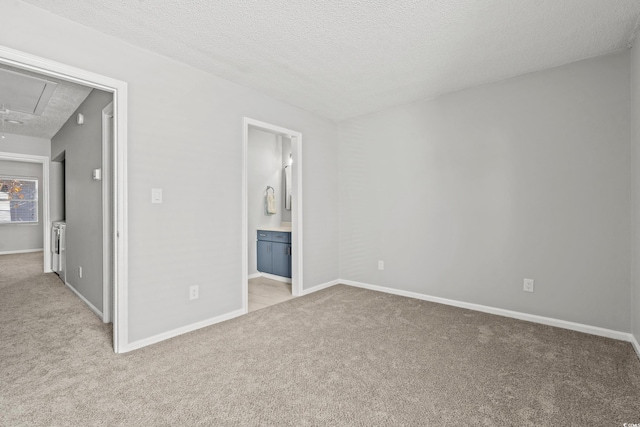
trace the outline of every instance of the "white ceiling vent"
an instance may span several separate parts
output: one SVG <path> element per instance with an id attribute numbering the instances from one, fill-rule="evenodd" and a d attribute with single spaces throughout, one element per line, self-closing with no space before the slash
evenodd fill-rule
<path id="1" fill-rule="evenodd" d="M 33 76 L 16 73 L 5 69 L 0 69 L 0 106 L 12 111 L 36 115 L 41 115 L 48 103 L 52 95 L 56 88 L 57 83 Z"/>

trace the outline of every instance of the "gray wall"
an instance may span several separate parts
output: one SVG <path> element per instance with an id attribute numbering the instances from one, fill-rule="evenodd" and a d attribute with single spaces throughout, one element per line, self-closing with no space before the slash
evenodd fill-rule
<path id="1" fill-rule="evenodd" d="M 625 52 L 444 96 L 342 123 L 340 152 L 335 124 L 293 106 L 126 43 L 19 1 L 0 3 L 0 38 L 5 46 L 126 81 L 129 86 L 129 201 L 129 334 L 131 342 L 241 308 L 241 218 L 242 116 L 246 116 L 303 132 L 304 289 L 339 277 L 627 331 L 630 327 L 630 182 L 629 55 Z M 164 188 L 164 204 L 150 204 L 150 188 Z M 536 278 L 536 293 L 522 293 L 522 278 Z M 200 299 L 188 301 L 188 286 L 200 284 Z M 377 259 L 386 260 L 386 271 L 376 271 Z"/>
<path id="2" fill-rule="evenodd" d="M 279 205 L 282 212 L 282 221 L 288 222 L 292 221 L 292 209 L 285 209 L 285 184 L 284 171 L 282 177 L 280 188 L 281 188 L 280 193 L 281 191 L 282 196 L 279 200 Z M 292 152 L 291 139 L 283 136 L 281 139 L 282 147 L 282 169 L 289 164 L 289 157 Z M 293 180 L 293 173 L 292 178 Z"/>
<path id="3" fill-rule="evenodd" d="M 52 139 L 51 144 L 51 157 L 56 158 L 64 152 L 65 160 L 64 192 L 65 198 L 64 202 L 66 221 L 66 281 L 98 309 L 102 311 L 103 292 L 102 287 L 102 243 L 102 182 L 92 180 L 92 170 L 102 167 L 102 109 L 112 101 L 112 94 L 97 90 L 93 90 L 86 99 Z M 77 125 L 76 120 L 77 113 L 83 113 L 85 120 L 83 125 Z M 81 265 L 83 271 L 81 279 L 77 270 Z M 60 191 L 55 190 L 53 194 L 59 195 Z"/>
<path id="4" fill-rule="evenodd" d="M 30 178 L 34 177 L 38 179 L 38 224 L 0 224 L 0 253 L 43 249 L 43 203 L 42 164 L 31 163 L 0 160 L 0 176 L 6 176 Z"/>
<path id="5" fill-rule="evenodd" d="M 340 278 L 576 322 L 621 331 L 630 331 L 630 181 L 630 57 L 626 51 L 443 96 L 340 123 Z M 522 291 L 524 277 L 535 279 L 535 294 Z M 385 271 L 377 271 L 377 260 L 385 260 Z"/>
<path id="6" fill-rule="evenodd" d="M 338 153 L 336 125 L 330 121 L 262 94 L 129 44 L 19 1 L 0 2 L 0 41 L 9 47 L 128 82 L 128 132 L 129 306 L 129 339 L 134 341 L 241 309 L 242 299 L 242 120 L 244 116 L 302 132 L 304 234 L 304 289 L 338 278 Z M 164 204 L 150 204 L 150 194 L 154 187 L 164 188 Z M 200 285 L 200 298 L 190 301 L 188 295 L 189 285 Z"/>
<path id="7" fill-rule="evenodd" d="M 256 129 L 250 129 L 248 137 L 248 259 L 248 275 L 257 274 L 257 251 L 256 234 L 258 229 L 265 227 L 281 225 L 283 208 L 279 202 L 283 195 L 279 184 L 282 180 L 282 144 L 276 135 Z M 276 215 L 265 215 L 265 192 L 267 185 L 275 188 L 276 204 Z"/>
<path id="8" fill-rule="evenodd" d="M 60 161 L 52 161 L 50 164 L 50 215 L 51 221 L 65 220 L 65 180 L 64 173 L 65 175 L 64 162 Z"/>
<path id="9" fill-rule="evenodd" d="M 0 152 L 5 152 L 12 153 L 33 155 L 50 157 L 50 151 L 51 141 L 48 139 L 10 134 L 5 134 L 5 138 L 0 140 Z"/>
<path id="10" fill-rule="evenodd" d="M 632 331 L 637 341 L 640 342 L 640 41 L 637 38 L 631 51 L 632 64 L 631 65 L 632 75 L 631 79 L 632 85 L 632 137 L 633 155 L 632 159 L 633 181 L 633 186 L 632 199 L 634 203 L 633 210 L 633 267 L 632 307 Z"/>
<path id="11" fill-rule="evenodd" d="M 10 134 L 5 134 L 5 138 L 0 140 L 0 152 L 44 156 L 49 157 L 51 143 L 48 139 L 33 137 Z M 30 231 L 28 233 L 33 238 L 27 238 L 28 243 L 25 241 L 18 243 L 23 238 L 24 230 L 20 228 L 10 231 L 0 232 L 0 252 L 8 251 L 38 249 L 43 247 L 42 238 L 42 229 L 37 226 L 37 231 L 41 237 L 36 243 L 35 238 L 36 231 L 33 231 L 36 227 L 24 225 L 17 226 L 9 226 L 10 228 L 17 227 L 28 227 Z M 40 198 L 39 215 L 43 214 L 42 213 L 41 205 L 42 201 L 42 185 L 39 189 Z M 38 165 L 40 177 L 42 180 L 42 166 Z M 5 238 L 10 242 L 3 245 L 1 242 Z"/>

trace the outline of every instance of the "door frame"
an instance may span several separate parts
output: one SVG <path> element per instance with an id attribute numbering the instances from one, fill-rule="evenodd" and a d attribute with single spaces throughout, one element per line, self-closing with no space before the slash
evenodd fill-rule
<path id="1" fill-rule="evenodd" d="M 116 353 L 126 352 L 129 343 L 128 338 L 128 227 L 127 202 L 127 126 L 128 90 L 127 83 L 122 81 L 50 60 L 0 45 L 0 63 L 73 82 L 79 84 L 112 93 L 114 110 L 113 155 L 112 173 L 114 225 L 112 233 L 113 249 L 112 255 L 114 276 L 113 299 L 113 346 Z M 45 251 L 45 272 L 51 272 L 50 260 L 47 263 Z M 48 233 L 44 233 L 46 245 L 49 240 Z"/>
<path id="2" fill-rule="evenodd" d="M 102 275 L 103 281 L 103 302 L 102 311 L 104 324 L 112 322 L 112 300 L 113 266 L 111 255 L 113 252 L 113 243 L 112 239 L 113 221 L 115 214 L 113 210 L 112 196 L 113 180 L 111 154 L 113 151 L 113 126 L 110 125 L 110 119 L 114 119 L 114 112 L 113 101 L 102 110 L 101 122 L 102 128 L 102 182 L 102 208 L 103 222 L 102 226 L 103 242 L 103 271 Z"/>
<path id="3" fill-rule="evenodd" d="M 242 125 L 243 143 L 242 190 L 242 306 L 244 313 L 248 313 L 248 150 L 249 128 L 254 128 L 291 138 L 292 162 L 292 249 L 293 253 L 292 266 L 292 295 L 297 296 L 302 295 L 303 287 L 303 212 L 302 183 L 302 133 L 244 116 Z"/>

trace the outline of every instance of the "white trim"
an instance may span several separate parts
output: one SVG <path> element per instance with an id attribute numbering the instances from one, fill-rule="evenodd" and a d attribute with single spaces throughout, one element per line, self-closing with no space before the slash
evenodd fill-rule
<path id="1" fill-rule="evenodd" d="M 264 277 L 269 279 L 274 280 L 285 283 L 291 284 L 293 279 L 285 277 L 271 274 L 267 273 L 260 273 L 258 276 Z"/>
<path id="2" fill-rule="evenodd" d="M 128 164 L 127 149 L 128 98 L 127 84 L 123 82 L 121 87 L 115 90 L 113 94 L 114 112 L 114 142 L 113 147 L 114 155 L 113 160 L 115 164 L 112 169 L 113 175 L 112 179 L 114 196 L 113 203 L 114 221 L 113 238 L 115 243 L 113 248 L 114 252 L 113 265 L 114 282 L 113 293 L 113 319 L 114 349 L 116 353 L 121 352 L 120 347 L 126 347 L 129 341 L 128 336 L 128 214 L 127 206 L 128 192 L 127 162 Z"/>
<path id="3" fill-rule="evenodd" d="M 639 359 L 640 359 L 640 344 L 636 338 L 633 334 L 628 334 L 630 335 L 630 339 L 629 340 L 631 343 Z"/>
<path id="4" fill-rule="evenodd" d="M 43 196 L 42 205 L 43 209 L 42 218 L 39 218 L 39 225 L 42 226 L 43 240 L 43 247 L 48 248 L 52 247 L 50 242 L 51 236 L 50 231 L 51 227 L 50 216 L 50 166 L 50 157 L 44 156 L 4 152 L 0 152 L 0 160 L 4 160 L 29 163 L 40 163 L 42 166 L 42 192 Z M 52 272 L 51 265 L 51 258 L 46 250 L 43 256 L 43 269 L 46 274 Z M 2 52 L 0 48 L 0 64 Z"/>
<path id="5" fill-rule="evenodd" d="M 26 253 L 30 253 L 41 252 L 45 250 L 42 248 L 38 248 L 40 249 L 27 249 L 23 250 L 7 251 L 2 251 L 1 250 L 0 255 L 21 254 Z"/>
<path id="6" fill-rule="evenodd" d="M 291 138 L 291 144 L 293 161 L 292 186 L 292 250 L 293 254 L 292 265 L 292 296 L 302 296 L 303 288 L 303 217 L 302 208 L 303 204 L 302 193 L 302 133 L 246 117 L 243 117 L 242 132 L 243 137 L 242 144 L 243 157 L 242 164 L 242 249 L 242 270 L 241 274 L 242 284 L 242 309 L 248 313 L 248 176 L 248 131 L 250 126 L 269 132 L 287 136 Z"/>
<path id="7" fill-rule="evenodd" d="M 307 295 L 336 285 L 342 283 L 340 280 L 334 280 L 329 282 L 328 282 L 317 285 L 310 288 L 306 289 L 303 290 L 301 296 Z"/>
<path id="8" fill-rule="evenodd" d="M 4 46 L 0 46 L 0 64 L 4 64 L 69 81 L 113 93 L 114 113 L 114 198 L 115 226 L 113 231 L 115 244 L 113 257 L 114 279 L 114 303 L 113 336 L 114 352 L 119 353 L 128 343 L 128 219 L 126 206 L 127 200 L 127 116 L 128 88 L 125 82 L 15 50 Z M 44 247 L 50 247 L 48 229 L 45 238 Z M 50 271 L 51 261 L 45 257 L 45 266 Z M 48 158 L 46 172 L 48 177 Z M 48 205 L 47 199 L 43 201 Z"/>
<path id="9" fill-rule="evenodd" d="M 103 269 L 102 275 L 103 279 L 102 287 L 103 289 L 103 305 L 102 310 L 104 323 L 110 323 L 112 320 L 112 285 L 113 281 L 112 256 L 113 252 L 112 243 L 113 239 L 112 226 L 112 214 L 113 210 L 111 201 L 113 184 L 111 169 L 112 171 L 111 153 L 114 152 L 112 144 L 113 138 L 113 130 L 110 126 L 110 121 L 113 117 L 113 101 L 103 109 L 101 118 L 102 132 L 101 144 L 102 148 L 102 223 L 103 259 L 102 263 Z"/>
<path id="10" fill-rule="evenodd" d="M 147 338 L 133 342 L 123 348 L 121 352 L 127 352 L 142 348 L 171 338 L 228 320 L 247 314 L 247 311 L 243 308 L 212 318 L 182 327 Z M 303 296 L 335 285 L 341 283 L 338 279 L 330 282 L 324 283 L 303 291 Z M 257 275 L 250 275 L 253 276 L 259 277 L 260 273 Z"/>
<path id="11" fill-rule="evenodd" d="M 243 309 L 239 309 L 222 315 L 189 325 L 178 328 L 147 338 L 133 342 L 123 348 L 122 352 L 128 352 L 160 342 L 171 338 L 228 320 L 247 314 L 247 311 Z M 339 279 L 333 281 L 324 283 L 305 290 L 304 290 L 302 295 L 307 295 L 320 290 L 342 283 Z M 259 272 L 257 277 L 261 276 Z"/>
<path id="12" fill-rule="evenodd" d="M 74 294 L 84 302 L 101 320 L 103 317 L 103 313 L 90 302 L 78 291 L 68 283 L 66 281 L 64 282 L 67 287 L 72 290 Z"/>
<path id="13" fill-rule="evenodd" d="M 241 265 L 242 269 L 241 276 L 242 308 L 243 313 L 248 313 L 248 131 L 249 127 L 247 117 L 243 118 L 242 131 L 243 138 L 242 141 L 242 150 L 243 154 L 242 163 L 242 218 L 241 235 L 242 241 L 241 246 L 242 250 L 241 257 L 242 255 Z"/>
<path id="14" fill-rule="evenodd" d="M 292 249 L 295 262 L 292 262 L 292 294 L 295 296 L 301 296 L 304 288 L 303 283 L 303 189 L 302 156 L 302 133 L 290 133 L 293 164 L 292 177 L 292 193 L 294 196 L 291 201 L 292 213 Z"/>
<path id="15" fill-rule="evenodd" d="M 249 280 L 260 277 L 262 277 L 262 274 L 260 273 L 257 273 L 249 275 L 247 277 L 248 281 Z"/>
<path id="16" fill-rule="evenodd" d="M 127 352 L 142 348 L 174 337 L 190 332 L 209 326 L 246 314 L 244 310 L 240 309 L 225 314 L 172 330 L 133 342 L 124 347 L 121 352 Z"/>
<path id="17" fill-rule="evenodd" d="M 448 305 L 517 319 L 576 331 L 585 333 L 629 342 L 632 336 L 632 334 L 568 321 L 514 311 L 476 304 L 432 296 L 375 285 L 348 280 L 340 280 L 339 282 L 347 285 L 402 296 Z"/>

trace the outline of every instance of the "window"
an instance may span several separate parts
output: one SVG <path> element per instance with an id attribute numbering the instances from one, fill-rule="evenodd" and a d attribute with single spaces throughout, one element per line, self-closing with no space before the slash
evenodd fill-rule
<path id="1" fill-rule="evenodd" d="M 38 179 L 13 177 L 6 177 L 0 176 L 0 224 L 5 223 L 38 223 Z"/>

